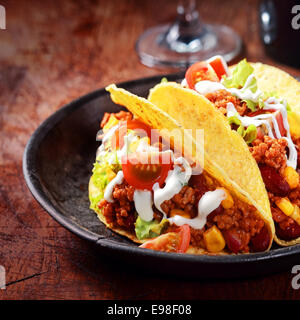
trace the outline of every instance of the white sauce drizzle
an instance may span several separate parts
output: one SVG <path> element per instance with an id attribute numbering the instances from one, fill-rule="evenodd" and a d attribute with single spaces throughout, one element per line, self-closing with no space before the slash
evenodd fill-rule
<path id="1" fill-rule="evenodd" d="M 186 224 L 190 225 L 193 229 L 201 229 L 206 225 L 208 215 L 216 209 L 218 208 L 222 201 L 226 198 L 226 192 L 222 189 L 217 189 L 215 190 L 206 192 L 201 198 L 198 203 L 198 215 L 196 218 L 190 219 L 177 215 L 173 217 L 168 219 L 170 222 L 175 224 L 179 226 Z"/>
<path id="2" fill-rule="evenodd" d="M 152 199 L 152 195 L 151 191 L 143 190 L 135 190 L 133 200 L 134 200 L 135 208 L 141 219 L 148 222 L 153 220 L 153 215 L 154 213 L 152 207 L 153 203 Z"/>
<path id="3" fill-rule="evenodd" d="M 203 95 L 217 91 L 223 89 L 227 90 L 226 89 L 222 83 L 218 82 L 206 80 L 202 80 L 204 81 L 200 81 L 195 84 L 195 90 L 199 93 Z"/>
<path id="4" fill-rule="evenodd" d="M 255 92 L 254 93 L 248 88 L 254 78 L 254 74 L 251 74 L 247 79 L 244 85 L 241 89 L 233 88 L 227 88 L 226 90 L 232 94 L 233 95 L 238 97 L 239 99 L 244 100 L 249 100 L 255 102 L 253 103 L 258 103 L 258 99 L 262 93 L 263 92 L 259 89 Z"/>
<path id="5" fill-rule="evenodd" d="M 141 139 L 139 142 L 138 146 L 136 150 L 136 152 L 159 152 L 159 148 L 157 147 L 152 146 L 147 143 L 146 141 Z"/>
<path id="6" fill-rule="evenodd" d="M 124 178 L 123 172 L 121 169 L 117 174 L 115 178 L 109 182 L 109 183 L 106 187 L 104 193 L 104 199 L 109 202 L 114 202 L 113 198 L 112 197 L 112 193 L 114 188 L 117 184 L 121 184 L 122 183 Z"/>
<path id="7" fill-rule="evenodd" d="M 181 86 L 185 87 L 189 87 L 188 86 L 186 79 L 184 78 L 181 82 Z"/>
<path id="8" fill-rule="evenodd" d="M 139 139 L 134 133 L 130 132 L 129 134 L 124 136 L 124 144 L 122 148 L 123 149 L 117 150 L 117 157 L 120 163 L 122 157 L 128 155 L 129 151 L 129 147 L 131 143 L 138 140 Z"/>
<path id="9" fill-rule="evenodd" d="M 170 200 L 175 194 L 179 193 L 183 186 L 188 183 L 192 173 L 192 170 L 189 164 L 183 157 L 178 157 L 175 161 L 183 167 L 176 165 L 175 166 L 174 170 L 170 170 L 167 177 L 165 181 L 165 186 L 162 188 L 160 188 L 158 183 L 154 184 L 153 188 L 154 194 L 154 203 L 157 209 L 163 213 L 165 218 L 165 214 L 160 205 L 166 200 Z"/>
<path id="10" fill-rule="evenodd" d="M 109 129 L 109 131 L 105 134 L 104 135 L 102 139 L 102 144 L 105 144 L 113 135 L 117 129 L 118 127 L 118 125 L 117 125 L 113 126 L 113 127 Z"/>

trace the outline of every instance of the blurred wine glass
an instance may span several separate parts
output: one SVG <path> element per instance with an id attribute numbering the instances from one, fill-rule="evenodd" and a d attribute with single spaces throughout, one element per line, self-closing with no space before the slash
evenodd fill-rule
<path id="1" fill-rule="evenodd" d="M 241 39 L 232 29 L 224 25 L 212 24 L 207 24 L 203 23 L 196 8 L 196 4 L 195 0 L 179 0 L 177 7 L 177 18 L 175 22 L 171 24 L 158 25 L 147 30 L 140 36 L 136 43 L 136 50 L 142 63 L 147 66 L 152 67 L 166 67 L 185 68 L 198 61 L 206 59 L 214 55 L 222 55 L 228 62 L 238 55 L 241 49 Z"/>

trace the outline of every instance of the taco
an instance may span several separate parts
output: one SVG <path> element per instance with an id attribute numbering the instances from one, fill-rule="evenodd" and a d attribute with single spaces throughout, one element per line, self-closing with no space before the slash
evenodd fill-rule
<path id="1" fill-rule="evenodd" d="M 230 179 L 208 154 L 197 147 L 195 132 L 187 131 L 175 120 L 152 103 L 115 86 L 110 84 L 107 88 L 114 102 L 129 109 L 118 113 L 105 113 L 101 123 L 102 130 L 101 137 L 102 143 L 98 150 L 89 186 L 90 208 L 96 212 L 99 218 L 108 228 L 130 239 L 145 248 L 163 251 L 199 254 L 232 254 L 267 251 L 271 246 L 274 235 L 274 226 L 268 204 L 262 202 L 256 203 L 249 193 L 238 186 L 235 181 Z M 252 157 L 248 157 L 249 165 L 257 176 L 257 187 L 264 192 L 264 186 Z M 228 162 L 233 168 L 235 164 L 229 158 Z M 208 130 L 204 139 L 213 132 Z M 211 112 L 219 114 L 213 107 Z M 227 133 L 231 134 L 231 129 Z"/>
<path id="2" fill-rule="evenodd" d="M 195 64 L 188 69 L 181 84 L 173 83 L 162 83 L 152 89 L 149 96 L 149 100 L 167 113 L 176 118 L 181 125 L 193 128 L 202 128 L 204 116 L 211 117 L 208 113 L 213 106 L 220 114 L 211 120 L 216 130 L 225 131 L 231 127 L 232 136 L 237 137 L 242 141 L 243 146 L 235 144 L 227 144 L 228 150 L 233 159 L 240 161 L 236 154 L 243 149 L 248 148 L 248 155 L 252 155 L 256 162 L 267 190 L 273 219 L 276 227 L 275 241 L 279 244 L 285 246 L 300 243 L 300 187 L 299 183 L 300 161 L 300 99 L 300 83 L 295 79 L 279 69 L 259 63 L 248 63 L 245 59 L 229 69 L 222 57 L 218 56 L 207 61 L 203 61 Z M 241 176 L 251 176 L 252 172 L 245 166 L 236 172 Z M 262 192 L 254 187 L 252 194 L 257 203 Z M 216 149 L 220 145 L 219 134 L 215 140 Z M 246 190 L 242 179 L 239 184 L 242 189 Z M 219 153 L 218 163 L 222 164 L 222 157 Z M 222 166 L 226 171 L 226 162 Z M 265 192 L 261 197 L 265 198 Z M 212 155 L 215 150 L 211 150 Z"/>

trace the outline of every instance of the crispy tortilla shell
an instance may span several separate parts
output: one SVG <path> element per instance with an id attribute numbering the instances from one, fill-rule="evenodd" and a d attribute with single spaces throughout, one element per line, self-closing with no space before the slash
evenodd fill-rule
<path id="1" fill-rule="evenodd" d="M 176 83 L 170 82 L 159 84 L 150 90 L 148 100 L 177 120 L 184 128 L 191 129 L 204 129 L 204 134 L 205 164 L 204 169 L 226 186 L 230 191 L 243 196 L 248 202 L 256 207 L 261 217 L 269 228 L 269 233 L 273 240 L 275 229 L 271 214 L 269 200 L 259 169 L 255 160 L 252 156 L 247 145 L 237 132 L 233 131 L 225 118 L 214 106 L 210 101 L 193 90 L 187 89 Z"/>
<path id="2" fill-rule="evenodd" d="M 252 196 L 248 192 L 241 188 L 238 182 L 242 178 L 244 185 L 248 182 L 253 185 L 252 180 L 243 178 L 244 175 L 230 175 L 225 171 L 231 167 L 230 171 L 238 170 L 242 167 L 242 163 L 238 164 L 235 157 L 232 157 L 228 151 L 226 151 L 226 161 L 227 165 L 225 169 L 222 165 L 224 161 L 223 147 L 219 149 L 215 147 L 210 148 L 209 144 L 215 144 L 214 139 L 219 136 L 222 140 L 223 129 L 213 125 L 213 130 L 210 129 L 206 131 L 206 126 L 208 127 L 212 125 L 211 117 L 220 115 L 211 104 L 209 112 L 205 113 L 204 117 L 201 121 L 205 130 L 205 140 L 204 156 L 201 154 L 196 146 L 196 142 L 192 134 L 183 129 L 192 127 L 189 121 L 194 115 L 179 111 L 176 106 L 177 100 L 172 98 L 169 102 L 164 99 L 158 102 L 152 103 L 146 99 L 134 95 L 123 89 L 119 89 L 114 85 L 110 85 L 106 89 L 111 95 L 113 102 L 126 107 L 135 117 L 140 119 L 152 128 L 159 130 L 163 138 L 173 141 L 171 147 L 180 145 L 183 137 L 185 144 L 191 144 L 193 148 L 186 148 L 184 156 L 192 163 L 203 157 L 205 162 L 201 164 L 207 174 L 214 178 L 220 186 L 223 186 L 229 190 L 234 197 L 239 199 L 249 205 L 253 205 L 257 210 L 257 215 L 261 217 L 265 222 L 269 232 L 270 240 L 269 249 L 271 246 L 274 236 L 274 224 L 271 215 L 267 195 L 265 196 L 266 203 L 259 198 L 257 203 Z M 261 190 L 262 194 L 266 194 L 266 192 L 259 172 L 255 171 L 257 166 L 253 165 L 254 158 L 245 156 L 249 153 L 248 148 L 243 148 L 238 159 L 249 164 L 251 172 L 257 173 L 258 178 L 257 189 Z M 204 251 L 206 250 L 191 247 L 187 252 L 198 254 L 209 253 Z M 236 138 L 234 133 L 228 127 L 225 135 L 233 136 L 231 142 L 238 141 L 240 144 L 240 140 Z M 176 130 L 181 134 L 176 134 L 170 139 L 166 130 L 162 129 Z M 137 239 L 132 239 L 132 237 L 125 233 L 125 235 L 134 241 L 139 242 Z M 168 109 L 173 107 L 173 113 Z M 188 117 L 186 121 L 183 120 L 184 117 Z M 121 234 L 119 230 L 113 230 Z M 225 251 L 219 254 L 227 254 Z M 199 119 L 196 115 L 194 119 Z M 219 121 L 224 118 L 219 117 Z M 215 160 L 219 158 L 219 163 Z M 163 91 L 166 91 L 164 87 Z"/>
<path id="3" fill-rule="evenodd" d="M 258 86 L 262 91 L 273 92 L 273 91 L 277 92 L 279 96 L 285 98 L 293 111 L 300 114 L 300 82 L 298 81 L 287 73 L 286 72 L 275 67 L 260 63 L 250 63 L 254 68 L 254 72 L 257 80 Z M 289 246 L 294 245 L 300 243 L 300 237 L 293 240 L 287 241 L 279 239 L 276 235 L 274 239 L 280 246 Z"/>

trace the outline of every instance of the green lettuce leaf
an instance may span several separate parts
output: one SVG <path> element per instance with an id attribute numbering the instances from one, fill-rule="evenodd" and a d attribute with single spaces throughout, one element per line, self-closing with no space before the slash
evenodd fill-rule
<path id="1" fill-rule="evenodd" d="M 252 124 L 248 126 L 246 130 L 245 129 L 240 120 L 237 116 L 233 116 L 228 118 L 228 121 L 231 126 L 233 124 L 239 127 L 236 130 L 238 134 L 242 136 L 247 144 L 251 143 L 256 139 L 257 135 L 257 131 L 256 127 Z"/>
<path id="2" fill-rule="evenodd" d="M 230 88 L 235 88 L 240 89 L 244 87 L 248 78 L 253 72 L 254 70 L 252 66 L 248 63 L 246 59 L 243 59 L 243 60 L 239 62 L 235 69 L 233 71 L 232 75 L 229 77 L 224 76 L 222 83 L 225 87 Z M 248 86 L 243 89 L 244 90 L 248 89 L 251 90 L 254 94 L 257 90 L 257 82 L 255 77 L 253 77 L 252 81 L 246 85 Z M 246 102 L 247 106 L 251 111 L 255 111 L 256 109 L 257 103 L 254 102 L 250 100 L 244 100 L 242 101 Z"/>
<path id="3" fill-rule="evenodd" d="M 243 137 L 246 143 L 249 144 L 251 143 L 256 139 L 257 135 L 257 128 L 252 124 L 248 126 L 244 133 Z"/>
<path id="4" fill-rule="evenodd" d="M 94 164 L 93 173 L 89 187 L 89 192 L 90 208 L 95 211 L 99 212 L 98 204 L 101 199 L 103 199 L 105 189 L 109 182 L 108 177 L 108 170 L 112 170 L 116 173 L 121 170 L 121 165 L 118 160 L 116 152 L 106 152 L 106 154 L 99 156 Z"/>
<path id="5" fill-rule="evenodd" d="M 236 116 L 232 116 L 228 118 L 228 122 L 231 126 L 232 124 L 238 126 L 238 128 L 236 130 L 242 137 L 244 132 L 244 127 L 243 127 L 241 122 L 239 118 Z"/>
<path id="6" fill-rule="evenodd" d="M 265 105 L 264 100 L 265 102 L 268 98 L 273 97 L 279 100 L 279 102 L 284 104 L 285 103 L 287 112 L 288 111 L 292 111 L 291 110 L 290 106 L 286 100 L 286 99 L 280 97 L 277 91 L 273 91 L 269 92 L 264 92 L 259 98 L 259 108 L 262 109 L 266 106 Z"/>
<path id="7" fill-rule="evenodd" d="M 225 87 L 230 88 L 236 88 L 240 89 L 241 88 L 245 85 L 246 81 L 251 74 L 252 74 L 254 70 L 252 66 L 248 63 L 246 59 L 243 59 L 243 60 L 239 62 L 235 69 L 233 70 L 232 75 L 228 77 L 224 76 L 223 75 L 223 79 L 222 83 Z M 257 86 L 255 77 L 249 86 L 249 89 L 253 92 L 257 91 Z"/>
<path id="8" fill-rule="evenodd" d="M 246 102 L 248 108 L 252 111 L 253 111 L 253 112 L 257 110 L 257 103 L 254 102 L 250 100 L 242 100 Z"/>
<path id="9" fill-rule="evenodd" d="M 135 223 L 135 231 L 136 235 L 139 240 L 151 238 L 154 238 L 158 236 L 166 229 L 170 222 L 166 219 L 162 219 L 161 222 L 154 220 L 147 222 L 143 220 L 138 216 L 138 217 Z"/>
<path id="10" fill-rule="evenodd" d="M 107 175 L 107 167 L 99 164 L 97 161 L 94 165 L 93 171 L 93 175 L 92 175 L 89 187 L 89 192 L 90 208 L 95 211 L 99 212 L 98 204 L 101 199 L 103 199 L 104 193 L 105 188 L 108 184 L 109 183 Z"/>

